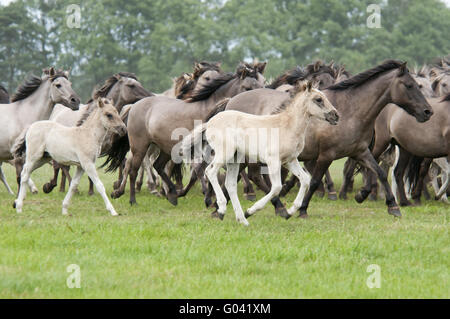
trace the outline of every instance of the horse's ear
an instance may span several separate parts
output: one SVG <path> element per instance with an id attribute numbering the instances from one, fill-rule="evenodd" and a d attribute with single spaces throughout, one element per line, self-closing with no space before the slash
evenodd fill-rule
<path id="1" fill-rule="evenodd" d="M 48 75 L 52 77 L 55 76 L 56 73 L 54 67 L 51 67 L 48 74 L 50 74 Z"/>
<path id="2" fill-rule="evenodd" d="M 222 64 L 222 62 L 218 61 L 220 62 L 215 62 L 214 65 L 218 68 L 220 68 Z"/>
<path id="3" fill-rule="evenodd" d="M 429 75 L 429 76 L 433 78 L 437 76 L 437 70 L 436 72 L 435 68 L 434 68 L 430 70 Z"/>
<path id="4" fill-rule="evenodd" d="M 432 83 L 432 90 L 435 91 L 437 87 L 438 83 L 439 85 L 440 79 L 438 76 Z"/>
<path id="5" fill-rule="evenodd" d="M 313 81 L 308 81 L 306 84 L 306 89 L 308 92 L 312 92 L 311 91 L 313 88 Z"/>
<path id="6" fill-rule="evenodd" d="M 399 68 L 399 71 L 398 76 L 400 77 L 404 75 L 407 71 L 407 67 L 406 66 L 407 62 L 405 60 L 404 64 L 403 62 Z"/>
<path id="7" fill-rule="evenodd" d="M 319 59 L 318 61 L 316 61 L 313 68 L 314 72 L 320 71 L 319 70 L 322 63 Z"/>
<path id="8" fill-rule="evenodd" d="M 257 71 L 262 74 L 264 73 L 266 65 L 267 65 L 267 62 L 260 62 L 262 63 L 258 63 L 256 69 L 257 67 Z"/>
<path id="9" fill-rule="evenodd" d="M 98 100 L 98 104 L 99 108 L 103 108 L 104 107 L 104 103 L 103 98 L 99 98 Z"/>

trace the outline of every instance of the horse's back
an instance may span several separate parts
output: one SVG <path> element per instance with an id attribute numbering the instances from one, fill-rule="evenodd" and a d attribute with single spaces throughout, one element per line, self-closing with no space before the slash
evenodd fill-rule
<path id="1" fill-rule="evenodd" d="M 261 88 L 241 93 L 232 98 L 227 105 L 226 110 L 234 110 L 257 115 L 266 115 L 270 114 L 278 108 L 284 102 L 290 98 L 288 93 L 265 88 Z"/>

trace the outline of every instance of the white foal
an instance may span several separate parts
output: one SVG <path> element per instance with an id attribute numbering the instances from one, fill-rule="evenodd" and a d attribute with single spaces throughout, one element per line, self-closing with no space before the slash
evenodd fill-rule
<path id="1" fill-rule="evenodd" d="M 223 217 L 226 210 L 227 201 L 218 182 L 218 174 L 221 167 L 226 164 L 226 175 L 225 186 L 229 194 L 238 222 L 248 226 L 247 217 L 261 209 L 274 197 L 278 195 L 282 188 L 281 177 L 281 165 L 285 164 L 291 173 L 299 179 L 301 186 L 293 205 L 288 212 L 290 218 L 300 207 L 310 183 L 310 175 L 301 166 L 297 158 L 304 148 L 306 131 L 312 118 L 316 118 L 327 121 L 333 125 L 337 124 L 339 114 L 323 93 L 312 87 L 312 82 L 306 84 L 301 84 L 291 90 L 291 99 L 283 104 L 276 114 L 261 116 L 234 111 L 225 111 L 217 114 L 206 123 L 195 128 L 193 132 L 183 140 L 182 147 L 183 156 L 189 153 L 192 146 L 197 147 L 205 135 L 208 144 L 214 151 L 214 157 L 205 172 L 215 191 L 218 207 L 219 216 Z M 237 195 L 237 179 L 239 174 L 240 160 L 246 158 L 250 161 L 266 163 L 268 168 L 268 172 L 272 186 L 270 192 L 257 202 L 244 214 Z"/>
<path id="2" fill-rule="evenodd" d="M 100 98 L 94 101 L 80 120 L 78 127 L 68 127 L 52 121 L 42 121 L 32 124 L 17 142 L 14 148 L 15 157 L 21 157 L 26 150 L 25 164 L 21 174 L 21 185 L 18 197 L 15 202 L 15 206 L 18 213 L 22 211 L 23 203 L 26 193 L 26 184 L 33 171 L 52 159 L 64 165 L 76 165 L 77 169 L 63 202 L 62 212 L 64 215 L 68 214 L 68 206 L 75 190 L 85 170 L 104 200 L 107 210 L 114 216 L 118 215 L 105 193 L 105 189 L 96 172 L 95 162 L 100 153 L 103 141 L 108 131 L 112 131 L 123 136 L 127 130 L 116 109 L 108 99 Z"/>

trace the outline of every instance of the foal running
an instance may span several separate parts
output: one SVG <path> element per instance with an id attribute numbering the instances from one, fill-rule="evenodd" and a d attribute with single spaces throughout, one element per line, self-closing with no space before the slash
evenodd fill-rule
<path id="1" fill-rule="evenodd" d="M 278 195 L 282 188 L 281 179 L 281 165 L 286 164 L 288 169 L 300 180 L 301 187 L 292 207 L 287 214 L 292 215 L 299 209 L 310 182 L 310 175 L 302 168 L 297 159 L 305 144 L 305 133 L 312 119 L 315 118 L 328 121 L 332 125 L 336 125 L 339 117 L 336 110 L 323 93 L 312 87 L 312 82 L 301 84 L 292 90 L 290 99 L 271 115 L 259 116 L 236 111 L 225 111 L 216 115 L 208 122 L 195 128 L 193 132 L 182 141 L 182 152 L 184 156 L 194 147 L 201 143 L 203 135 L 214 152 L 214 159 L 206 169 L 206 174 L 214 189 L 217 200 L 219 217 L 223 218 L 226 208 L 227 201 L 218 182 L 218 174 L 221 167 L 225 164 L 227 168 L 225 186 L 229 194 L 238 222 L 248 225 L 246 218 L 264 207 L 270 199 Z M 271 191 L 257 202 L 244 214 L 237 195 L 237 180 L 239 173 L 240 161 L 246 157 L 249 161 L 266 163 L 271 183 Z"/>
<path id="2" fill-rule="evenodd" d="M 26 184 L 33 171 L 52 159 L 64 165 L 77 165 L 77 171 L 71 182 L 68 192 L 63 201 L 62 214 L 66 215 L 71 198 L 85 170 L 104 200 L 107 210 L 114 216 L 118 215 L 105 193 L 105 189 L 96 172 L 95 161 L 100 153 L 103 141 L 109 130 L 122 136 L 126 134 L 126 127 L 110 100 L 103 98 L 99 98 L 91 104 L 75 127 L 67 127 L 52 121 L 42 121 L 32 124 L 16 143 L 14 147 L 14 154 L 16 158 L 21 157 L 26 150 L 26 158 L 21 177 L 21 185 L 18 197 L 14 204 L 18 213 L 22 212 L 23 203 L 26 193 Z"/>

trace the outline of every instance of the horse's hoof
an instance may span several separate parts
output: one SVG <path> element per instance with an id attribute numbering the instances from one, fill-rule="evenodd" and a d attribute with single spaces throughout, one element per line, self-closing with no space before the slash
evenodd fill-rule
<path id="1" fill-rule="evenodd" d="M 289 216 L 287 209 L 284 207 L 281 207 L 277 208 L 275 212 L 277 216 L 279 216 L 283 218 L 288 219 L 292 216 L 290 214 Z"/>
<path id="2" fill-rule="evenodd" d="M 248 210 L 246 210 L 244 214 L 245 218 L 248 218 L 252 216 L 252 215 L 248 213 Z"/>
<path id="3" fill-rule="evenodd" d="M 116 190 L 111 193 L 111 198 L 115 199 L 119 198 L 122 194 L 118 191 Z"/>
<path id="4" fill-rule="evenodd" d="M 47 183 L 43 185 L 43 192 L 47 194 L 51 192 L 55 186 L 50 185 L 52 184 Z"/>
<path id="5" fill-rule="evenodd" d="M 93 191 L 89 191 L 88 194 L 88 196 L 93 196 L 94 194 L 94 192 Z"/>
<path id="6" fill-rule="evenodd" d="M 217 218 L 221 220 L 225 219 L 224 218 L 224 214 L 221 214 L 217 211 L 213 211 L 215 212 L 211 213 L 211 217 L 213 218 Z"/>
<path id="7" fill-rule="evenodd" d="M 169 194 L 167 198 L 168 200 L 172 205 L 177 206 L 177 196 L 174 194 Z"/>
<path id="8" fill-rule="evenodd" d="M 256 194 L 254 193 L 245 193 L 244 196 L 246 200 L 254 202 L 255 200 L 256 202 Z"/>
<path id="9" fill-rule="evenodd" d="M 400 201 L 399 205 L 402 207 L 413 206 L 413 205 L 410 201 L 406 200 L 407 201 Z"/>
<path id="10" fill-rule="evenodd" d="M 14 210 L 16 207 L 16 201 L 14 201 L 12 207 L 13 205 Z"/>
<path id="11" fill-rule="evenodd" d="M 393 206 L 395 207 L 388 207 L 388 212 L 389 214 L 394 216 L 395 217 L 402 217 L 402 215 L 398 206 Z"/>
<path id="12" fill-rule="evenodd" d="M 336 192 L 329 192 L 328 195 L 328 199 L 334 201 L 338 200 L 337 199 L 337 195 Z"/>
<path id="13" fill-rule="evenodd" d="M 118 189 L 120 187 L 120 183 L 117 181 L 113 183 L 113 187 L 114 189 Z"/>
<path id="14" fill-rule="evenodd" d="M 355 196 L 355 198 L 356 202 L 360 204 L 364 202 L 365 199 L 359 191 Z"/>
<path id="15" fill-rule="evenodd" d="M 325 193 L 320 191 L 316 191 L 315 194 L 317 197 L 322 198 L 324 197 Z"/>
<path id="16" fill-rule="evenodd" d="M 213 207 L 213 203 L 214 204 L 212 200 L 213 199 L 208 198 L 204 200 L 205 205 L 208 209 L 209 208 Z"/>
<path id="17" fill-rule="evenodd" d="M 308 215 L 306 211 L 300 211 L 300 213 L 298 217 L 303 219 L 307 219 L 308 217 Z"/>
<path id="18" fill-rule="evenodd" d="M 130 200 L 129 202 L 131 206 L 137 206 L 138 205 L 136 201 L 134 200 Z"/>
<path id="19" fill-rule="evenodd" d="M 339 195 L 339 199 L 343 200 L 347 200 L 348 198 L 346 193 L 340 192 Z"/>
<path id="20" fill-rule="evenodd" d="M 30 192 L 34 195 L 38 194 L 38 190 L 36 189 L 34 189 Z"/>

